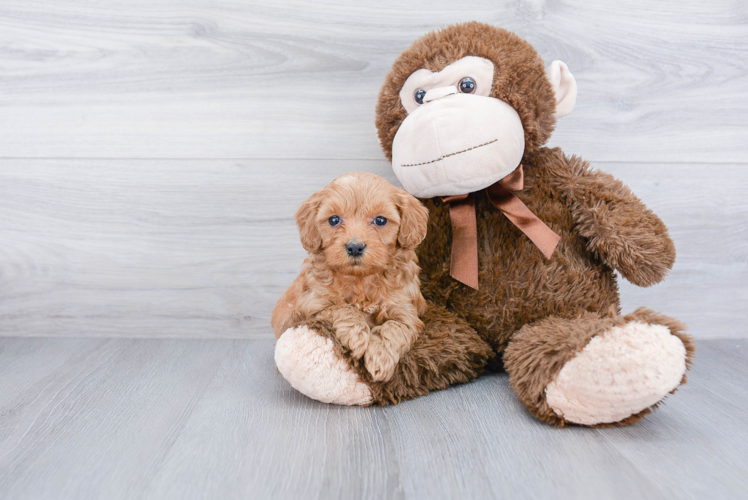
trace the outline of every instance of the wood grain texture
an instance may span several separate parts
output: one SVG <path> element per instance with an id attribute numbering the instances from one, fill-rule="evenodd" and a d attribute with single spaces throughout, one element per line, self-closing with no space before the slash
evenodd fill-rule
<path id="1" fill-rule="evenodd" d="M 430 499 L 453 498 L 664 499 L 743 498 L 748 485 L 748 439 L 743 427 L 748 414 L 745 378 L 748 374 L 747 346 L 728 340 L 699 342 L 698 360 L 686 384 L 654 414 L 635 426 L 613 429 L 551 428 L 533 419 L 519 404 L 510 389 L 506 375 L 487 375 L 474 382 L 388 408 L 346 408 L 314 402 L 293 390 L 272 366 L 273 341 L 223 340 L 39 339 L 0 339 L 0 385 L 10 376 L 23 381 L 10 397 L 0 399 L 0 497 L 18 499 L 67 499 L 330 498 L 371 498 Z"/>
<path id="2" fill-rule="evenodd" d="M 576 112 L 560 122 L 552 143 L 596 161 L 748 162 L 745 121 L 748 111 L 748 3 L 736 0 L 650 2 L 646 0 L 622 0 L 617 2 L 476 0 L 467 4 L 444 0 L 411 4 L 390 0 L 366 4 L 342 0 L 319 2 L 278 1 L 212 2 L 203 0 L 101 1 L 5 0 L 0 7 L 0 157 L 211 158 L 382 158 L 374 128 L 374 107 L 379 87 L 396 56 L 419 36 L 432 29 L 459 21 L 478 20 L 506 27 L 531 41 L 545 60 L 564 59 L 577 77 L 580 93 Z"/>
<path id="3" fill-rule="evenodd" d="M 277 299 L 296 276 L 305 255 L 292 216 L 300 203 L 336 176 L 351 170 L 369 170 L 397 183 L 386 161 L 231 160 L 0 160 L 0 336 L 87 336 L 272 338 L 268 317 Z M 748 190 L 748 168 L 744 165 L 665 165 L 597 163 L 596 167 L 610 172 L 627 183 L 669 225 L 679 254 L 673 272 L 662 284 L 644 290 L 622 282 L 624 311 L 645 305 L 688 322 L 691 333 L 701 338 L 745 337 L 746 304 L 748 297 L 748 205 L 743 194 Z"/>

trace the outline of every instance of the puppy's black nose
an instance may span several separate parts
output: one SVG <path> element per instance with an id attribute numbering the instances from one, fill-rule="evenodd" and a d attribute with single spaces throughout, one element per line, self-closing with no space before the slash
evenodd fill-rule
<path id="1" fill-rule="evenodd" d="M 354 242 L 350 242 L 345 245 L 346 251 L 349 256 L 356 257 L 362 255 L 366 246 L 364 243 Z"/>

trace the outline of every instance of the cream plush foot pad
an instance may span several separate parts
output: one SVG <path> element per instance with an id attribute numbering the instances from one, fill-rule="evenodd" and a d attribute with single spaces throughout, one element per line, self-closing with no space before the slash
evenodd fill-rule
<path id="1" fill-rule="evenodd" d="M 592 339 L 579 354 L 565 365 L 554 380 L 546 388 L 547 402 L 556 413 L 567 421 L 587 425 L 618 422 L 651 406 L 658 402 L 679 385 L 686 370 L 686 351 L 683 343 L 664 326 L 631 322 L 621 327 L 615 327 Z"/>
<path id="2" fill-rule="evenodd" d="M 371 391 L 347 363 L 336 354 L 331 340 L 323 337 L 305 326 L 286 330 L 277 341 L 275 352 L 275 362 L 280 372 L 295 389 L 311 398 L 322 402 L 343 405 L 363 405 L 371 403 L 372 399 Z"/>

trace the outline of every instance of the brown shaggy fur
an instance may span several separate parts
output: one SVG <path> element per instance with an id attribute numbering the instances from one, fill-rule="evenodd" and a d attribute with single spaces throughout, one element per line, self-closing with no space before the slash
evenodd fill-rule
<path id="1" fill-rule="evenodd" d="M 555 125 L 555 98 L 541 59 L 530 45 L 509 31 L 475 22 L 452 26 L 427 34 L 402 53 L 385 79 L 377 104 L 376 123 L 384 153 L 390 160 L 393 138 L 407 114 L 399 99 L 400 88 L 412 72 L 423 67 L 436 72 L 465 56 L 480 56 L 494 61 L 495 71 L 491 95 L 509 103 L 519 114 L 525 133 L 524 170 L 526 187 L 516 195 L 562 238 L 552 258 L 547 261 L 533 243 L 487 201 L 483 193 L 476 194 L 480 290 L 473 290 L 450 277 L 451 227 L 448 206 L 439 199 L 423 200 L 430 212 L 427 236 L 417 251 L 421 267 L 422 291 L 431 307 L 439 307 L 441 323 L 427 327 L 428 334 L 440 343 L 422 354 L 416 345 L 408 354 L 409 358 L 439 365 L 441 352 L 461 353 L 460 366 L 471 365 L 477 374 L 482 366 L 474 357 L 486 342 L 497 357 L 486 356 L 486 366 L 499 366 L 502 357 L 519 398 L 536 417 L 555 425 L 568 424 L 546 405 L 544 389 L 566 363 L 587 344 L 592 337 L 621 322 L 637 320 L 665 325 L 685 343 L 690 363 L 694 345 L 678 321 L 641 309 L 632 315 L 621 317 L 615 270 L 636 285 L 649 286 L 662 280 L 675 260 L 675 249 L 664 224 L 624 184 L 605 173 L 591 170 L 585 160 L 565 156 L 561 150 L 543 148 Z M 382 393 L 375 383 L 371 387 L 378 405 L 424 394 L 435 386 L 408 375 L 414 372 L 399 369 L 387 385 L 398 387 L 396 399 Z M 451 325 L 468 324 L 481 340 L 472 350 L 464 345 L 466 337 L 455 338 Z M 651 410 L 647 409 L 618 423 L 633 423 Z M 451 378 L 445 366 L 439 374 L 441 381 Z M 458 377 L 472 372 L 458 369 Z M 443 324 L 444 331 L 431 331 Z"/>
<path id="2" fill-rule="evenodd" d="M 304 262 L 301 273 L 277 303 L 271 321 L 277 338 L 287 329 L 298 325 L 314 317 L 329 323 L 338 341 L 347 348 L 353 360 L 363 358 L 372 381 L 386 381 L 392 376 L 400 359 L 412 346 L 424 324 L 418 317 L 425 311 L 426 305 L 420 291 L 419 270 L 414 250 L 425 235 L 428 212 L 418 200 L 373 174 L 356 172 L 341 176 L 312 196 L 300 207 L 296 215 L 303 245 L 310 255 Z M 350 256 L 345 245 L 351 242 L 365 245 L 362 255 Z M 386 224 L 379 226 L 374 222 L 377 217 L 385 217 Z M 334 226 L 329 222 L 334 215 L 340 222 Z"/>

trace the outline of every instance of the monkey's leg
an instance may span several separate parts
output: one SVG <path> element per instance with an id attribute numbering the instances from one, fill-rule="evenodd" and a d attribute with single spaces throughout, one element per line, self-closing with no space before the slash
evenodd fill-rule
<path id="1" fill-rule="evenodd" d="M 311 320 L 305 325 L 286 331 L 278 340 L 275 358 L 279 371 L 296 389 L 313 399 L 325 402 L 348 405 L 380 405 L 393 404 L 427 394 L 431 391 L 445 388 L 452 384 L 470 381 L 480 374 L 493 353 L 488 345 L 466 323 L 442 308 L 430 304 L 422 319 L 425 325 L 412 347 L 401 359 L 392 378 L 385 382 L 374 382 L 361 359 L 354 359 L 335 337 L 329 324 L 319 320 Z"/>
<path id="2" fill-rule="evenodd" d="M 427 311 L 421 318 L 425 325 L 408 352 L 400 360 L 392 377 L 388 381 L 376 383 L 361 362 L 357 367 L 360 375 L 370 386 L 374 404 L 379 405 L 397 404 L 402 401 L 425 395 L 432 391 L 444 389 L 451 385 L 471 381 L 482 373 L 487 363 L 495 355 L 489 345 L 464 321 L 445 309 L 429 302 Z"/>
<path id="3" fill-rule="evenodd" d="M 344 405 L 368 405 L 372 403 L 372 393 L 367 384 L 363 382 L 357 372 L 351 364 L 353 360 L 350 353 L 346 355 L 342 346 L 334 334 L 331 324 L 317 320 L 312 320 L 300 326 L 286 330 L 278 339 L 275 349 L 275 362 L 278 369 L 284 377 L 295 389 L 311 398 L 322 402 Z"/>
<path id="4" fill-rule="evenodd" d="M 553 425 L 562 426 L 570 424 L 593 426 L 625 425 L 636 422 L 653 409 L 670 393 L 687 380 L 685 374 L 694 351 L 692 339 L 683 333 L 684 324 L 641 307 L 631 315 L 600 318 L 597 314 L 583 312 L 575 320 L 550 317 L 524 327 L 514 334 L 504 354 L 504 365 L 510 376 L 510 383 L 521 401 L 535 417 Z"/>

